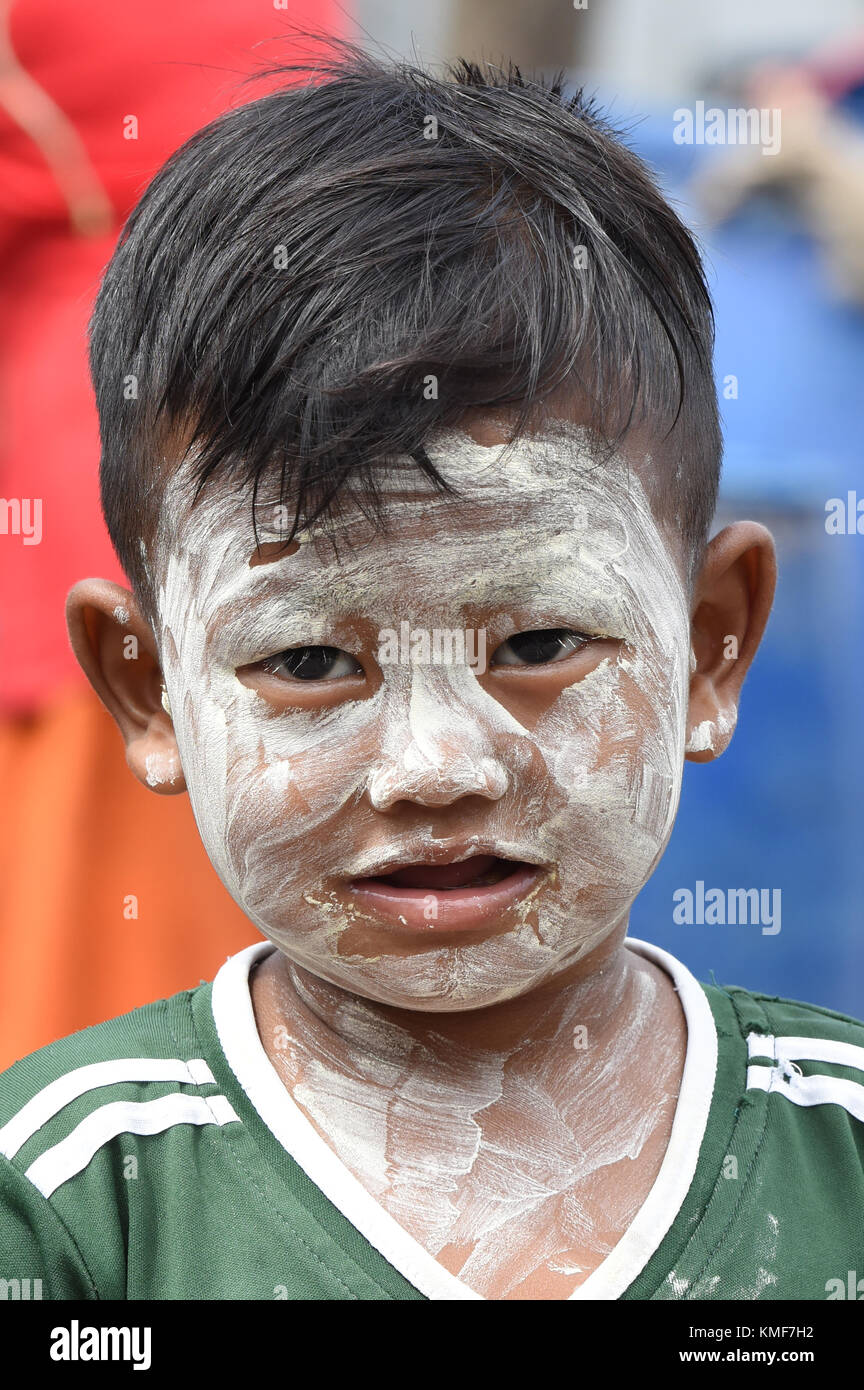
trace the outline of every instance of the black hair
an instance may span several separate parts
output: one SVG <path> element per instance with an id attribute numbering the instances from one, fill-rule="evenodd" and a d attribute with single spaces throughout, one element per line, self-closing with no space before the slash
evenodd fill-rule
<path id="1" fill-rule="evenodd" d="M 251 486 L 253 503 L 264 476 L 275 476 L 298 529 L 333 517 L 348 498 L 381 521 L 384 509 L 375 483 L 382 463 L 407 455 L 435 488 L 447 489 L 424 445 L 433 430 L 456 423 L 470 407 L 515 406 L 517 438 L 534 407 L 559 388 L 574 388 L 601 438 L 618 441 L 641 420 L 662 445 L 662 468 L 653 503 L 680 534 L 693 559 L 704 547 L 716 503 L 722 445 L 712 364 L 713 310 L 696 244 L 643 163 L 582 91 L 566 96 L 562 76 L 527 78 L 516 68 L 457 60 L 438 76 L 414 63 L 385 61 L 338 40 L 322 59 L 280 66 L 284 86 L 222 115 L 188 140 L 158 172 L 129 218 L 104 278 L 91 323 L 91 364 L 100 419 L 102 508 L 119 558 L 150 617 L 154 606 L 142 550 L 155 533 L 166 477 L 163 450 L 171 438 L 196 447 L 195 477 L 199 491 L 214 474 Z"/>

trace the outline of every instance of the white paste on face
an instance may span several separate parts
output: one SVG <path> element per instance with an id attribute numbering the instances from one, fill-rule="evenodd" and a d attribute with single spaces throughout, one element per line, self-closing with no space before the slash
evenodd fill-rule
<path id="1" fill-rule="evenodd" d="M 690 653 L 688 605 L 684 587 L 637 476 L 623 458 L 599 461 L 585 430 L 565 426 L 505 452 L 449 430 L 429 445 L 440 469 L 462 496 L 391 503 L 391 533 L 333 555 L 313 544 L 277 562 L 249 567 L 253 544 L 248 499 L 212 488 L 190 509 L 188 468 L 179 470 L 168 487 L 156 550 L 162 663 L 185 778 L 205 848 L 229 891 L 258 928 L 300 966 L 371 999 L 430 1011 L 473 1008 L 516 996 L 584 957 L 619 927 L 666 845 L 677 810 L 683 756 Z M 326 708 L 275 710 L 237 678 L 236 668 L 298 645 L 356 646 L 360 628 L 476 628 L 478 610 L 485 610 L 489 652 L 519 629 L 564 626 L 623 639 L 627 646 L 566 689 L 528 730 L 485 689 L 469 666 L 386 666 L 375 695 Z M 350 952 L 352 935 L 366 920 L 328 890 L 328 877 L 354 877 L 408 847 L 421 861 L 468 796 L 485 808 L 459 830 L 496 843 L 502 855 L 554 865 L 556 872 L 524 903 L 511 932 L 446 950 L 429 938 L 408 954 Z"/>

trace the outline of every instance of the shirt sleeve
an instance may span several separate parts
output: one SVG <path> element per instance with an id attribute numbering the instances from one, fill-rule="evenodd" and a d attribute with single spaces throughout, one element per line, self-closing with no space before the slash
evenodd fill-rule
<path id="1" fill-rule="evenodd" d="M 76 1242 L 52 1206 L 33 1185 L 7 1158 L 0 1156 L 0 1300 L 98 1300 L 100 1295 Z"/>

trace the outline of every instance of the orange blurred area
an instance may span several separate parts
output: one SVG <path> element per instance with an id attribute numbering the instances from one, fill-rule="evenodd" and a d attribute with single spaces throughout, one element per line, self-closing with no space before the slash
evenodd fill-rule
<path id="1" fill-rule="evenodd" d="M 260 938 L 223 887 L 202 848 L 187 795 L 156 796 L 138 783 L 127 768 L 120 732 L 91 691 L 65 691 L 36 715 L 0 721 L 0 783 L 5 791 L 0 806 L 0 940 L 4 944 L 0 983 L 0 1069 L 50 1041 L 211 978 L 227 956 Z"/>

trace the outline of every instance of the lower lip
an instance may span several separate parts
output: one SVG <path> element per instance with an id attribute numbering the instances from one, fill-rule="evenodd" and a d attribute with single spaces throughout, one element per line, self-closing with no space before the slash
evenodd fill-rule
<path id="1" fill-rule="evenodd" d="M 484 927 L 518 904 L 537 883 L 541 870 L 534 866 L 522 866 L 497 883 L 483 886 L 446 889 L 418 888 L 402 888 L 370 880 L 353 880 L 347 886 L 352 900 L 406 930 L 425 934 L 469 931 Z"/>

